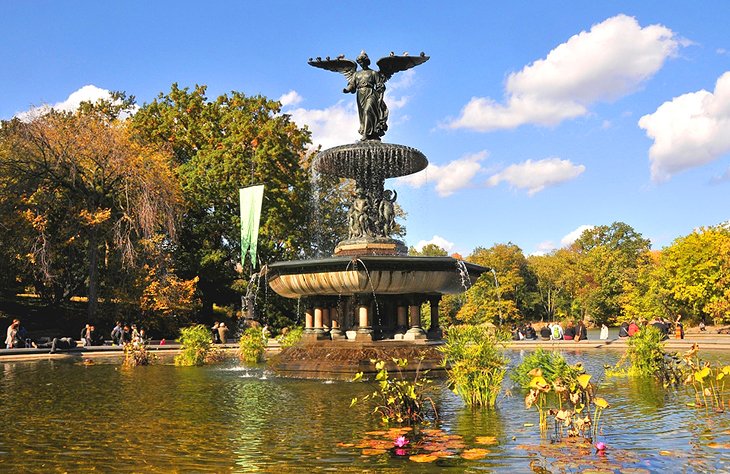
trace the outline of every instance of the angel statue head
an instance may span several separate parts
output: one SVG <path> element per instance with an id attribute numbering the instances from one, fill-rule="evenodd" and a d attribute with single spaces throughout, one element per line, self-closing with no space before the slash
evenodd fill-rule
<path id="1" fill-rule="evenodd" d="M 370 61 L 368 56 L 364 49 L 356 59 L 356 61 L 362 68 L 366 68 L 370 65 Z"/>
<path id="2" fill-rule="evenodd" d="M 394 54 L 381 58 L 377 62 L 380 71 L 369 70 L 370 60 L 366 53 L 362 51 L 355 61 L 345 58 L 343 54 L 336 59 L 325 58 L 323 61 L 319 56 L 316 60 L 309 59 L 308 63 L 312 66 L 344 74 L 348 82 L 347 87 L 343 88 L 343 93 L 356 93 L 360 123 L 359 132 L 362 140 L 380 140 L 387 130 L 388 109 L 384 101 L 385 84 L 395 73 L 406 70 L 426 62 L 430 58 L 423 53 L 418 56 L 410 56 L 406 53 L 400 56 Z M 363 69 L 357 70 L 358 63 Z"/>

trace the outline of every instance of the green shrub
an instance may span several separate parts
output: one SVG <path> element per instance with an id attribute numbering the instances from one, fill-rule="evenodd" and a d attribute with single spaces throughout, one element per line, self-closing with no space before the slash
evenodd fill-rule
<path id="1" fill-rule="evenodd" d="M 582 373 L 581 367 L 570 366 L 559 352 L 547 351 L 541 348 L 537 348 L 533 353 L 526 355 L 522 361 L 514 370 L 510 375 L 513 381 L 524 389 L 528 389 L 533 378 L 530 373 L 535 369 L 541 369 L 542 375 L 546 382 L 551 384 L 558 379 L 573 380 Z"/>
<path id="2" fill-rule="evenodd" d="M 277 339 L 280 344 L 281 348 L 285 348 L 293 346 L 301 340 L 303 333 L 303 328 L 299 327 L 290 330 L 285 334 L 280 335 Z"/>
<path id="3" fill-rule="evenodd" d="M 262 330 L 258 328 L 248 328 L 242 333 L 239 343 L 239 356 L 244 362 L 253 363 L 261 362 L 266 348 L 266 342 Z"/>
<path id="4" fill-rule="evenodd" d="M 508 361 L 502 353 L 501 348 L 506 339 L 505 335 L 483 326 L 457 326 L 449 328 L 446 337 L 446 344 L 438 348 L 443 354 L 443 364 L 446 368 L 450 388 L 465 401 L 466 405 L 494 407 L 502 385 Z"/>
<path id="5" fill-rule="evenodd" d="M 175 365 L 186 366 L 194 366 L 203 365 L 212 359 L 216 359 L 218 351 L 212 346 L 212 336 L 210 331 L 205 325 L 195 325 L 180 329 L 180 336 L 178 340 L 182 346 L 181 351 L 174 359 Z"/>
<path id="6" fill-rule="evenodd" d="M 654 377 L 665 385 L 677 385 L 682 382 L 682 372 L 678 364 L 678 358 L 666 352 L 664 348 L 666 343 L 663 333 L 652 325 L 647 325 L 629 339 L 627 349 L 615 367 L 606 369 L 606 375 L 611 376 L 620 376 L 625 375 L 643 377 Z"/>

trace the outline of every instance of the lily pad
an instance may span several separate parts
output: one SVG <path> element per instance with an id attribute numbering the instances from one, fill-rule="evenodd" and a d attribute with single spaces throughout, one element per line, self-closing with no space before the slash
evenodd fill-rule
<path id="1" fill-rule="evenodd" d="M 367 456 L 372 456 L 381 455 L 387 452 L 387 450 L 385 449 L 367 448 L 362 450 L 362 455 Z"/>
<path id="2" fill-rule="evenodd" d="M 461 457 L 468 460 L 475 460 L 482 459 L 487 456 L 490 451 L 486 449 L 482 448 L 473 448 L 464 450 L 461 454 Z"/>
<path id="3" fill-rule="evenodd" d="M 496 436 L 479 436 L 475 438 L 475 443 L 478 444 L 489 445 L 493 445 L 498 444 L 498 442 Z"/>
<path id="4" fill-rule="evenodd" d="M 409 460 L 420 463 L 428 463 L 436 461 L 439 457 L 432 454 L 416 454 L 418 455 L 413 455 L 409 457 Z"/>

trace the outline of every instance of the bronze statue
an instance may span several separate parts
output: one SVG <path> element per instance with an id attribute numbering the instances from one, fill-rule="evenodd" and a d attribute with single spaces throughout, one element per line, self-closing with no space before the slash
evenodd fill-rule
<path id="1" fill-rule="evenodd" d="M 319 57 L 314 60 L 310 59 L 308 63 L 312 66 L 344 74 L 348 81 L 347 87 L 343 89 L 343 93 L 357 93 L 357 100 L 360 125 L 359 132 L 363 140 L 380 140 L 387 130 L 388 109 L 383 99 L 385 91 L 385 84 L 395 73 L 406 70 L 426 62 L 430 58 L 423 53 L 412 57 L 405 53 L 400 57 L 393 53 L 376 61 L 380 71 L 370 69 L 370 61 L 364 50 L 357 58 L 357 62 L 347 59 L 342 55 L 335 59 L 325 58 L 324 60 Z M 359 63 L 361 70 L 356 70 Z"/>

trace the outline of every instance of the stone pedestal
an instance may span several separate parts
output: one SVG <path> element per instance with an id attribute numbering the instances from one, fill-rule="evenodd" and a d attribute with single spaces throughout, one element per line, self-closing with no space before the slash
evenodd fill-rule
<path id="1" fill-rule="evenodd" d="M 420 305 L 409 305 L 410 329 L 405 333 L 404 338 L 406 340 L 411 340 L 426 339 L 427 335 L 425 331 L 421 328 L 420 324 L 420 318 L 421 314 Z"/>

